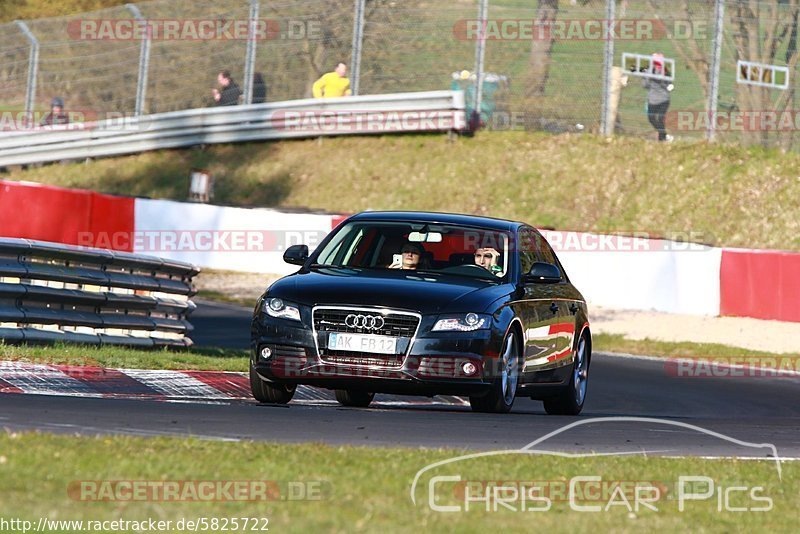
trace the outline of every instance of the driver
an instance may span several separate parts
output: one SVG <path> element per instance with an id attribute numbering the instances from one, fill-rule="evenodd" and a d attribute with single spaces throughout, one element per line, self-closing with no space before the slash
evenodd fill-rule
<path id="1" fill-rule="evenodd" d="M 396 261 L 389 265 L 388 268 L 393 269 L 401 269 L 410 270 L 417 269 L 420 263 L 422 256 L 425 251 L 422 245 L 418 243 L 405 243 L 402 247 L 400 252 L 401 256 L 400 262 Z"/>
<path id="2" fill-rule="evenodd" d="M 498 263 L 498 261 L 500 254 L 495 248 L 489 247 L 477 249 L 474 254 L 474 258 L 475 264 L 484 268 L 495 274 L 497 274 L 502 271 L 502 267 Z"/>

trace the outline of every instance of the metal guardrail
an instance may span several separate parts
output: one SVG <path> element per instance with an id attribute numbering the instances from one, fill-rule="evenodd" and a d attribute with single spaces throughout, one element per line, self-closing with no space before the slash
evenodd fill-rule
<path id="1" fill-rule="evenodd" d="M 0 238 L 0 339 L 13 343 L 37 343 L 64 342 L 98 345 L 125 345 L 141 347 L 188 346 L 193 343 L 186 335 L 193 329 L 187 318 L 197 306 L 188 298 L 194 294 L 192 279 L 200 270 L 190 264 L 122 252 L 14 238 Z"/>
<path id="2" fill-rule="evenodd" d="M 465 95 L 459 91 L 433 91 L 327 99 L 307 99 L 263 104 L 204 108 L 91 122 L 0 132 L 0 166 L 113 156 L 152 150 L 207 144 L 339 135 L 461 131 L 466 129 Z"/>

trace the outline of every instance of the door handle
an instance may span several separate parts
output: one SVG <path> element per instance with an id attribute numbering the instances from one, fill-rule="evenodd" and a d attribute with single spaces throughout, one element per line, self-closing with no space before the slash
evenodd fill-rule
<path id="1" fill-rule="evenodd" d="M 552 313 L 557 313 L 559 309 L 558 305 L 554 302 L 552 302 L 549 308 Z"/>

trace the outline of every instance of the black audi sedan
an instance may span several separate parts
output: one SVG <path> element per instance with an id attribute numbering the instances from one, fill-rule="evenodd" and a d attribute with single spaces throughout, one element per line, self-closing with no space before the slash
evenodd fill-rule
<path id="1" fill-rule="evenodd" d="M 250 382 L 253 396 L 260 402 L 289 403 L 299 383 L 335 390 L 337 401 L 346 406 L 368 407 L 376 393 L 467 396 L 474 411 L 503 413 L 510 411 L 517 395 L 542 400 L 548 414 L 578 415 L 586 398 L 592 343 L 585 300 L 571 282 L 551 247 L 536 229 L 523 223 L 468 215 L 408 212 L 362 212 L 343 221 L 310 255 L 307 245 L 295 245 L 285 250 L 284 261 L 300 266 L 298 271 L 273 283 L 258 300 L 252 320 Z"/>

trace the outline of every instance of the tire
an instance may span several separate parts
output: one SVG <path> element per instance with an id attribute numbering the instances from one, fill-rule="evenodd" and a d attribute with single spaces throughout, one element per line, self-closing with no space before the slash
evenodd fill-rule
<path id="1" fill-rule="evenodd" d="M 263 403 L 282 404 L 286 404 L 291 401 L 296 389 L 296 385 L 291 385 L 267 382 L 260 377 L 251 364 L 250 369 L 250 382 L 251 392 L 254 398 L 259 402 Z"/>
<path id="2" fill-rule="evenodd" d="M 335 390 L 335 395 L 336 399 L 341 405 L 351 407 L 359 407 L 363 408 L 368 407 L 374 398 L 375 394 L 358 390 Z"/>
<path id="3" fill-rule="evenodd" d="M 501 373 L 495 380 L 489 392 L 485 395 L 470 397 L 470 405 L 473 411 L 487 413 L 509 413 L 512 407 L 516 396 L 516 391 L 519 381 L 522 364 L 519 345 L 515 331 L 511 330 L 503 342 L 501 354 Z"/>
<path id="4" fill-rule="evenodd" d="M 590 352 L 585 335 L 581 336 L 575 355 L 570 381 L 557 396 L 544 400 L 544 410 L 551 415 L 579 415 L 582 410 L 585 400 L 589 377 L 588 373 L 590 360 Z"/>

